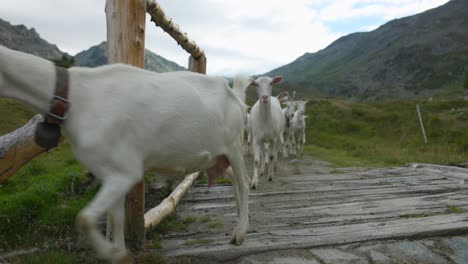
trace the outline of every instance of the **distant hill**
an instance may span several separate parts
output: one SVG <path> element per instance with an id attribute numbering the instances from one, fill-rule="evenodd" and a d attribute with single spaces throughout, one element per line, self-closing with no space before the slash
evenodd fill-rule
<path id="1" fill-rule="evenodd" d="M 308 94 L 319 93 L 331 96 L 340 96 L 367 99 L 375 99 L 393 97 L 406 97 L 421 93 L 431 93 L 454 82 L 461 81 L 464 71 L 468 69 L 468 0 L 453 0 L 444 5 L 413 16 L 393 20 L 370 32 L 354 33 L 340 38 L 324 49 L 314 53 L 307 53 L 290 63 L 265 74 L 269 76 L 280 75 L 284 76 L 287 83 Z"/>
<path id="2" fill-rule="evenodd" d="M 93 67 L 105 64 L 107 63 L 106 50 L 106 43 L 104 42 L 79 53 L 74 57 L 66 53 L 59 50 L 57 46 L 49 43 L 45 40 L 41 38 L 34 28 L 29 29 L 23 25 L 12 25 L 8 22 L 0 19 L 0 45 L 16 50 L 32 54 L 51 60 L 60 60 L 64 57 L 71 59 L 73 58 L 75 66 L 82 66 Z M 162 57 L 148 50 L 145 50 L 145 68 L 152 71 L 159 72 L 164 72 L 184 70 L 186 69 L 177 64 Z"/>
<path id="3" fill-rule="evenodd" d="M 68 56 L 69 55 L 59 50 L 57 46 L 49 43 L 45 40 L 41 38 L 34 28 L 29 29 L 22 25 L 12 25 L 6 21 L 0 19 L 0 45 L 16 50 L 36 55 L 47 59 L 56 60 L 61 59 L 63 55 Z"/>
<path id="4" fill-rule="evenodd" d="M 75 64 L 78 66 L 94 67 L 102 65 L 107 64 L 106 47 L 106 42 L 103 42 L 96 46 L 93 46 L 87 50 L 81 52 L 75 55 Z M 174 71 L 187 70 L 185 68 L 154 53 L 146 49 L 145 50 L 145 68 L 152 71 L 159 72 L 167 72 Z"/>

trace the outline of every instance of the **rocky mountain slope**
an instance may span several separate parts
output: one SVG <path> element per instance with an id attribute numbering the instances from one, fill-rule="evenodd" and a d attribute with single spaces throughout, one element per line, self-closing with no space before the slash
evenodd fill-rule
<path id="1" fill-rule="evenodd" d="M 106 42 L 103 42 L 98 45 L 90 48 L 75 55 L 75 64 L 79 66 L 94 67 L 102 65 L 107 64 L 106 47 Z M 152 71 L 159 72 L 167 72 L 174 71 L 187 70 L 186 69 L 173 62 L 166 59 L 146 49 L 145 52 L 145 68 Z"/>
<path id="2" fill-rule="evenodd" d="M 22 25 L 12 25 L 6 21 L 0 19 L 0 45 L 13 49 L 36 55 L 47 59 L 56 60 L 60 59 L 64 55 L 69 55 L 59 50 L 57 46 L 49 43 L 45 40 L 41 38 L 34 28 L 29 29 Z"/>
<path id="3" fill-rule="evenodd" d="M 283 75 L 290 85 L 302 90 L 303 94 L 317 92 L 327 95 L 369 99 L 396 97 L 406 97 L 421 93 L 431 93 L 455 82 L 460 82 L 464 73 L 468 68 L 468 0 L 452 0 L 443 6 L 412 16 L 391 21 L 370 32 L 354 33 L 340 38 L 324 49 L 314 53 L 307 53 L 290 63 L 265 74 L 270 76 L 277 75 Z"/>
<path id="4" fill-rule="evenodd" d="M 8 22 L 0 19 L 0 45 L 13 49 L 32 54 L 51 60 L 63 60 L 64 55 L 69 61 L 73 61 L 75 66 L 82 66 L 93 67 L 105 64 L 107 63 L 106 50 L 106 43 L 104 42 L 79 53 L 73 57 L 73 56 L 59 50 L 57 46 L 49 43 L 45 40 L 41 38 L 34 28 L 29 29 L 23 25 L 12 25 Z M 148 50 L 145 50 L 145 68 L 152 71 L 159 72 L 164 72 L 184 70 L 186 69 L 177 64 L 162 57 Z"/>

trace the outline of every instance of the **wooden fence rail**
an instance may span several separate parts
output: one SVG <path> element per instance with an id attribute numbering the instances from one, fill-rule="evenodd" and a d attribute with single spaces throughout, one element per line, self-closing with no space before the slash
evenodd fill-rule
<path id="1" fill-rule="evenodd" d="M 178 24 L 174 23 L 165 13 L 160 5 L 154 0 L 146 0 L 147 12 L 151 17 L 151 21 L 153 21 L 157 27 L 161 28 L 167 33 L 186 51 L 190 54 L 189 61 L 188 70 L 201 73 L 206 74 L 206 57 L 203 49 L 198 46 L 194 41 L 190 40 L 187 34 L 183 31 L 181 29 Z"/>

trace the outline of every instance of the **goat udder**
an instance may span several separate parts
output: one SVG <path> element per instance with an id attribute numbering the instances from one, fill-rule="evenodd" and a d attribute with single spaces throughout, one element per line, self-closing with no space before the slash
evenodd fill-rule
<path id="1" fill-rule="evenodd" d="M 230 165 L 230 164 L 225 155 L 221 155 L 216 157 L 216 161 L 215 165 L 208 169 L 207 168 L 208 180 L 208 187 L 211 187 L 216 177 L 223 177 L 225 174 L 226 170 Z"/>

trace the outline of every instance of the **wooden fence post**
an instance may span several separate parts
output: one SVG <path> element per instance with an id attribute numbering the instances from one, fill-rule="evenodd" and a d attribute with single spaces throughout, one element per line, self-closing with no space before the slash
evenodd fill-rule
<path id="1" fill-rule="evenodd" d="M 420 111 L 419 105 L 417 104 L 416 103 L 416 107 L 419 119 L 422 132 L 424 140 L 426 144 L 428 143 L 424 127 L 422 117 Z"/>
<path id="2" fill-rule="evenodd" d="M 106 0 L 106 5 L 105 9 L 107 25 L 107 55 L 109 63 L 115 63 L 119 62 L 133 65 L 144 68 L 145 34 L 146 0 Z M 140 181 L 126 197 L 126 217 L 125 221 L 126 237 L 130 247 L 136 250 L 142 249 L 145 240 L 144 217 L 144 204 L 145 200 L 144 193 L 144 181 Z"/>
<path id="3" fill-rule="evenodd" d="M 196 59 L 192 56 L 189 56 L 189 58 L 188 69 L 193 72 L 197 72 L 199 73 L 206 74 L 206 59 L 205 55 L 203 55 Z"/>

